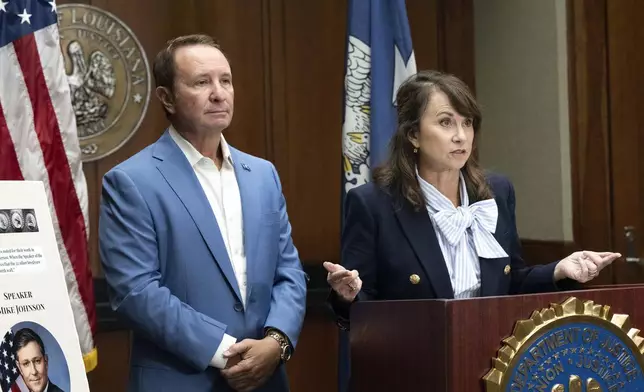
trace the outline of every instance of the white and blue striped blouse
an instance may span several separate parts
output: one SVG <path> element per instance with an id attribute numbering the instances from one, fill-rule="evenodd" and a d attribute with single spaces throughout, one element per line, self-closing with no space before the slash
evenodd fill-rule
<path id="1" fill-rule="evenodd" d="M 459 187 L 461 199 L 460 207 L 455 207 L 450 200 L 429 183 L 421 178 L 416 170 L 417 176 L 436 235 L 446 263 L 454 293 L 454 298 L 471 298 L 479 295 L 481 283 L 479 257 L 488 258 L 509 257 L 493 236 L 496 227 L 498 215 L 498 209 L 494 199 L 483 200 L 470 205 L 465 182 L 462 172 L 460 176 Z"/>

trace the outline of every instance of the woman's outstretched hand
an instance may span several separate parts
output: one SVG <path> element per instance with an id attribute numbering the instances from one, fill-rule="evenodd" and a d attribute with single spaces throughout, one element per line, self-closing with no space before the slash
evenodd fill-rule
<path id="1" fill-rule="evenodd" d="M 324 262 L 323 265 L 328 272 L 327 277 L 327 282 L 336 293 L 344 300 L 348 302 L 353 302 L 353 301 L 361 289 L 362 283 L 358 271 L 355 270 L 351 271 L 347 270 L 341 265 L 329 262 Z"/>
<path id="2" fill-rule="evenodd" d="M 572 279 L 581 283 L 585 283 L 597 277 L 602 269 L 609 265 L 618 258 L 621 257 L 621 253 L 605 252 L 579 251 L 572 254 L 559 262 L 555 267 L 554 276 L 555 281 L 567 278 Z"/>

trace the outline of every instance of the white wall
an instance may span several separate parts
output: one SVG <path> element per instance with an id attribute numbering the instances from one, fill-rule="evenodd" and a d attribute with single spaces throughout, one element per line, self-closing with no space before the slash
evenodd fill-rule
<path id="1" fill-rule="evenodd" d="M 517 224 L 521 238 L 545 240 L 572 241 L 572 220 L 567 79 L 566 18 L 565 0 L 474 0 L 476 93 L 483 110 L 483 126 L 479 142 L 481 163 L 484 167 L 506 175 L 514 182 L 517 199 Z"/>

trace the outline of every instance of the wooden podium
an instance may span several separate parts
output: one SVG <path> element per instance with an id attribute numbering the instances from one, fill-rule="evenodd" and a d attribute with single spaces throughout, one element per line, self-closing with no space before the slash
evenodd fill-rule
<path id="1" fill-rule="evenodd" d="M 628 315 L 631 326 L 644 330 L 644 285 L 628 285 L 585 290 L 515 296 L 489 297 L 461 300 L 428 300 L 359 302 L 352 305 L 350 338 L 351 354 L 351 391 L 359 392 L 392 391 L 474 392 L 486 390 L 482 379 L 492 367 L 492 359 L 496 357 L 504 339 L 512 334 L 517 321 L 530 318 L 534 311 L 539 311 L 574 297 L 583 302 L 592 300 L 596 304 L 610 306 L 611 313 Z"/>

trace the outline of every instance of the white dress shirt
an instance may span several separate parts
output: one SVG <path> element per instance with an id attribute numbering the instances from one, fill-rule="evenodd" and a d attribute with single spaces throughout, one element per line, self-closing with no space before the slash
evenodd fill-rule
<path id="1" fill-rule="evenodd" d="M 481 285 L 479 257 L 496 258 L 508 256 L 492 235 L 495 230 L 498 217 L 498 209 L 494 199 L 483 200 L 470 205 L 465 182 L 461 172 L 459 178 L 459 187 L 461 202 L 460 207 L 455 207 L 449 199 L 428 182 L 421 178 L 416 169 L 417 178 L 426 203 L 426 207 L 436 234 L 443 255 L 445 260 L 455 298 L 471 298 L 479 295 Z"/>
<path id="2" fill-rule="evenodd" d="M 212 159 L 203 155 L 189 142 L 176 131 L 174 127 L 170 127 L 169 132 L 171 137 L 183 152 L 194 171 L 202 187 L 212 209 L 236 277 L 243 303 L 246 307 L 247 272 L 247 265 L 243 239 L 243 219 L 240 193 L 233 165 L 233 161 L 229 147 L 223 135 L 221 135 L 220 144 L 223 158 L 220 170 Z M 223 354 L 237 339 L 225 333 L 223 338 L 210 364 L 214 367 L 225 368 L 227 361 Z"/>

